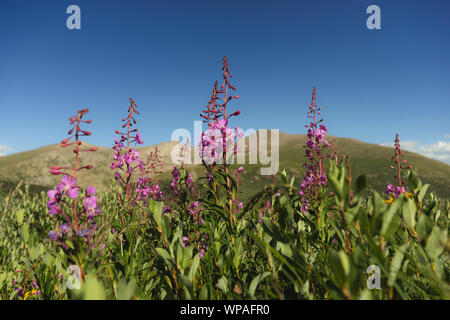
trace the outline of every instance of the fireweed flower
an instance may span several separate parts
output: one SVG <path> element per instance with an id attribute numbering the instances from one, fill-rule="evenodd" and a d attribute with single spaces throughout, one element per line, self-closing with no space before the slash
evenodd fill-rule
<path id="1" fill-rule="evenodd" d="M 389 184 L 386 189 L 386 192 L 388 195 L 395 192 L 395 187 L 391 184 Z"/>
<path id="2" fill-rule="evenodd" d="M 98 212 L 97 209 L 97 202 L 98 200 L 96 196 L 89 196 L 91 197 L 87 197 L 84 202 L 84 207 L 88 216 L 91 221 L 93 217 L 95 214 L 96 216 Z"/>
<path id="3" fill-rule="evenodd" d="M 69 198 L 76 199 L 78 196 L 78 187 L 76 187 L 76 178 L 73 178 L 67 175 L 64 175 L 60 183 L 57 185 L 56 190 L 59 192 L 68 194 Z"/>
<path id="4" fill-rule="evenodd" d="M 314 86 L 312 100 L 307 113 L 307 117 L 311 119 L 311 124 L 304 126 L 308 128 L 307 137 L 305 145 L 305 155 L 308 160 L 302 164 L 306 168 L 306 172 L 301 183 L 299 194 L 302 198 L 302 212 L 306 213 L 310 205 L 308 197 L 317 198 L 320 187 L 325 187 L 327 183 L 326 171 L 324 165 L 324 159 L 330 155 L 323 155 L 323 151 L 330 146 L 330 145 L 326 139 L 326 133 L 328 130 L 323 123 L 323 119 L 317 120 L 317 118 L 320 114 L 321 107 L 318 107 L 315 102 L 316 98 L 316 89 Z"/>
<path id="5" fill-rule="evenodd" d="M 205 243 L 200 242 L 198 243 L 199 249 L 199 255 L 200 259 L 202 259 L 206 253 L 207 251 L 207 247 Z"/>
<path id="6" fill-rule="evenodd" d="M 386 189 L 386 193 L 389 195 L 393 195 L 397 199 L 401 194 L 410 195 L 406 191 L 404 187 L 405 182 L 402 179 L 402 173 L 405 169 L 409 169 L 413 166 L 404 165 L 407 163 L 407 160 L 400 160 L 404 155 L 400 145 L 399 139 L 399 135 L 397 133 L 394 142 L 394 147 L 395 151 L 394 155 L 392 159 L 395 165 L 390 167 L 391 169 L 396 170 L 396 176 L 393 177 L 398 181 L 398 185 L 394 187 L 392 184 L 389 184 Z"/>
<path id="7" fill-rule="evenodd" d="M 159 185 L 157 184 L 152 185 L 154 186 L 150 186 L 150 179 L 145 177 L 143 177 L 138 179 L 137 194 L 137 199 L 139 200 L 143 200 L 145 204 L 147 204 L 147 200 L 150 196 L 155 200 L 162 200 L 164 199 L 162 190 L 161 190 Z"/>
<path id="8" fill-rule="evenodd" d="M 54 241 L 58 240 L 61 235 L 62 234 L 58 233 L 57 232 L 52 230 L 52 232 L 51 230 L 48 234 L 48 237 L 49 239 Z"/>
<path id="9" fill-rule="evenodd" d="M 146 168 L 143 170 L 141 170 L 142 176 L 146 176 L 148 179 L 149 182 L 150 180 L 150 174 L 152 177 L 153 182 L 154 186 L 157 183 L 156 176 L 157 175 L 162 173 L 162 169 L 163 165 L 160 153 L 158 147 L 156 146 L 154 151 L 150 152 L 150 153 L 144 166 Z"/>
<path id="10" fill-rule="evenodd" d="M 49 199 L 48 203 L 47 201 L 47 206 L 49 210 L 49 214 L 51 215 L 55 215 L 55 214 L 60 212 L 59 205 L 62 199 L 62 197 L 61 193 L 56 190 L 49 190 L 47 194 Z"/>
<path id="11" fill-rule="evenodd" d="M 82 142 L 78 139 L 83 136 L 88 136 L 92 133 L 80 128 L 81 123 L 91 123 L 91 120 L 82 120 L 83 116 L 88 112 L 88 108 L 77 111 L 78 114 L 68 119 L 73 126 L 68 133 L 70 136 L 61 142 L 61 147 L 66 147 L 74 144 L 75 164 L 73 168 L 66 166 L 51 166 L 50 174 L 64 174 L 54 190 L 49 190 L 47 194 L 49 199 L 47 206 L 49 210 L 49 214 L 56 220 L 56 227 L 47 234 L 48 240 L 56 242 L 62 246 L 64 250 L 71 250 L 69 246 L 66 244 L 66 240 L 71 239 L 75 236 L 84 237 L 84 241 L 90 244 L 88 250 L 99 244 L 94 239 L 94 231 L 97 229 L 93 217 L 101 213 L 100 209 L 97 204 L 98 200 L 95 195 L 96 189 L 91 186 L 87 187 L 84 198 L 79 197 L 81 188 L 77 186 L 77 174 L 80 170 L 84 169 L 88 170 L 94 167 L 91 165 L 79 166 L 79 156 L 81 152 L 92 152 L 97 150 L 97 147 L 93 147 L 81 149 Z M 83 201 L 83 211 L 77 213 L 77 201 Z M 73 174 L 62 173 L 63 170 L 73 170 Z M 60 219 L 64 219 L 62 224 Z M 75 140 L 70 142 L 71 138 Z"/>
<path id="12" fill-rule="evenodd" d="M 96 192 L 96 188 L 94 187 L 88 186 L 86 189 L 86 194 L 89 196 L 91 196 L 95 194 Z"/>
<path id="13" fill-rule="evenodd" d="M 244 135 L 243 131 L 238 126 L 234 129 L 228 127 L 228 120 L 221 119 L 216 122 L 212 123 L 208 129 L 204 132 L 203 132 L 198 145 L 200 147 L 199 152 L 204 163 L 210 165 L 222 163 L 224 159 L 226 163 L 230 162 L 231 158 L 239 151 L 238 146 L 238 142 Z"/>
<path id="14" fill-rule="evenodd" d="M 69 231 L 69 227 L 67 223 L 65 223 L 59 226 L 59 230 L 64 234 L 67 234 Z"/>
<path id="15" fill-rule="evenodd" d="M 196 201 L 191 203 L 190 203 L 187 208 L 188 213 L 193 217 L 194 224 L 201 224 L 203 223 L 203 219 L 200 216 L 200 210 L 199 205 L 200 207 L 200 202 Z"/>
<path id="16" fill-rule="evenodd" d="M 182 237 L 183 247 L 187 247 L 189 245 L 189 241 L 188 237 L 184 236 Z"/>
<path id="17" fill-rule="evenodd" d="M 200 151 L 200 155 L 204 163 L 208 165 L 214 165 L 217 163 L 228 162 L 227 156 L 231 157 L 238 151 L 237 146 L 237 140 L 243 136 L 243 132 L 237 127 L 233 130 L 227 126 L 230 117 L 239 115 L 240 111 L 229 114 L 227 108 L 229 102 L 233 99 L 239 99 L 238 95 L 233 96 L 229 94 L 228 90 L 237 90 L 231 85 L 230 78 L 232 78 L 228 63 L 228 59 L 225 55 L 223 59 L 223 82 L 218 90 L 218 81 L 215 82 L 212 95 L 205 110 L 200 115 L 208 125 L 207 131 L 202 133 L 202 136 L 199 142 Z M 223 98 L 219 98 L 219 94 L 223 94 Z M 218 103 L 220 99 L 224 99 L 222 103 Z"/>
<path id="18" fill-rule="evenodd" d="M 132 98 L 129 98 L 130 104 L 127 117 L 121 119 L 123 123 L 121 127 L 127 130 L 123 132 L 116 130 L 114 132 L 121 137 L 115 139 L 114 146 L 112 147 L 113 151 L 113 161 L 110 167 L 113 170 L 118 170 L 114 175 L 119 184 L 126 190 L 126 199 L 128 204 L 130 204 L 132 191 L 131 184 L 131 176 L 138 168 L 142 173 L 145 169 L 145 164 L 140 158 L 140 152 L 130 147 L 132 143 L 143 145 L 143 141 L 138 129 L 132 129 L 132 126 L 137 123 L 133 116 L 140 113 L 137 111 L 137 107 Z"/>
<path id="19" fill-rule="evenodd" d="M 171 185 L 170 183 L 172 194 L 173 192 L 176 196 L 179 192 L 178 183 L 180 179 L 180 173 L 179 169 L 175 166 L 172 171 L 172 180 Z"/>
<path id="20" fill-rule="evenodd" d="M 73 168 L 66 166 L 52 166 L 50 170 L 50 174 L 57 175 L 64 174 L 63 178 L 57 186 L 55 190 L 50 190 L 47 194 L 49 198 L 47 205 L 50 215 L 54 215 L 58 213 L 62 214 L 66 220 L 71 220 L 71 217 L 62 211 L 61 206 L 65 196 L 67 195 L 70 199 L 73 199 L 73 216 L 75 229 L 78 230 L 78 217 L 76 203 L 76 199 L 78 196 L 79 187 L 76 186 L 76 178 L 79 171 L 84 169 L 88 170 L 94 167 L 91 165 L 79 166 L 79 156 L 81 152 L 93 152 L 97 150 L 97 147 L 93 147 L 85 149 L 79 148 L 82 144 L 80 138 L 84 136 L 90 136 L 91 132 L 82 129 L 80 124 L 84 123 L 88 124 L 92 122 L 91 120 L 83 120 L 83 118 L 89 110 L 85 108 L 85 109 L 78 110 L 76 115 L 69 118 L 69 122 L 72 127 L 68 132 L 69 137 L 61 141 L 60 146 L 64 148 L 73 145 L 74 147 L 72 151 L 75 155 L 75 164 Z M 63 172 L 63 171 L 74 170 L 71 175 Z"/>

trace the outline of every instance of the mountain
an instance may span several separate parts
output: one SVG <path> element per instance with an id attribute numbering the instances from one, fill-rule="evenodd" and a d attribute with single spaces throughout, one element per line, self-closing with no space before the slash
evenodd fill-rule
<path id="1" fill-rule="evenodd" d="M 74 155 L 69 148 L 62 148 L 57 145 L 50 145 L 33 150 L 6 156 L 0 157 L 0 189 L 7 190 L 11 188 L 21 180 L 31 185 L 33 190 L 48 190 L 56 185 L 60 177 L 49 174 L 49 167 L 72 164 L 74 160 Z M 380 191 L 384 191 L 386 184 L 395 183 L 394 170 L 389 168 L 394 151 L 393 147 L 388 147 L 366 143 L 352 139 L 335 137 L 328 135 L 326 139 L 330 142 L 335 140 L 339 154 L 344 154 L 349 156 L 353 179 L 362 174 L 367 174 L 369 181 L 369 186 Z M 417 171 L 423 182 L 431 185 L 430 190 L 441 196 L 450 198 L 450 165 L 410 152 L 404 151 L 405 158 Z M 96 152 L 81 152 L 81 165 L 91 164 L 95 167 L 91 170 L 82 170 L 79 174 L 80 186 L 94 185 L 100 191 L 107 190 L 107 186 L 113 181 L 112 171 L 109 167 L 112 160 L 112 149 L 100 146 Z M 279 172 L 286 167 L 295 176 L 299 178 L 305 172 L 301 164 L 305 160 L 303 146 L 307 136 L 298 134 L 279 133 Z M 272 177 L 260 175 L 259 167 L 266 167 L 270 165 L 257 165 L 243 164 L 245 170 L 241 177 L 242 198 L 246 198 L 261 189 L 265 184 L 270 183 Z M 160 176 L 163 185 L 168 185 L 171 179 L 170 172 L 173 167 L 171 160 L 171 151 L 178 142 L 165 142 L 157 145 L 162 156 L 163 172 Z M 195 179 L 204 174 L 203 167 L 199 165 L 186 165 Z M 145 159 L 148 154 L 155 149 L 155 146 L 138 147 Z M 253 148 L 248 148 L 249 138 L 246 137 L 246 153 Z M 87 143 L 83 143 L 83 147 L 93 147 Z"/>

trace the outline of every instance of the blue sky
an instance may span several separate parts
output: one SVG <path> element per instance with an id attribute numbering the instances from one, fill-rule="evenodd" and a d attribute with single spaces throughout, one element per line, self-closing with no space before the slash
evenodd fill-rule
<path id="1" fill-rule="evenodd" d="M 228 55 L 235 87 L 241 98 L 231 108 L 242 112 L 232 123 L 245 129 L 276 128 L 289 133 L 303 133 L 313 86 L 317 86 L 318 98 L 330 134 L 380 144 L 392 144 L 396 131 L 409 149 L 450 163 L 450 18 L 450 1 L 379 0 L 311 1 L 280 0 L 276 1 L 227 1 L 205 0 L 179 1 L 103 1 L 97 0 L 45 1 L 1 0 L 0 5 L 0 111 L 2 122 L 0 129 L 0 154 L 15 153 L 58 142 L 64 138 L 69 126 L 67 119 L 81 107 L 89 107 L 90 129 L 94 133 L 87 141 L 93 144 L 111 146 L 114 138 L 114 133 L 127 109 L 129 96 L 133 97 L 142 112 L 136 119 L 146 145 L 170 140 L 173 129 L 185 128 L 193 132 L 193 122 L 209 99 L 214 81 L 220 78 L 221 58 Z M 76 3 L 81 9 L 81 30 L 68 30 L 66 26 L 66 7 Z M 366 26 L 366 7 L 376 3 L 381 9 L 381 30 L 369 30 Z"/>

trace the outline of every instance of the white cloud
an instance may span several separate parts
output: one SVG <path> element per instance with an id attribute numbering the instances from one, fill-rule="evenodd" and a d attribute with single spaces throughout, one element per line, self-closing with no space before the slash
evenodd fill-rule
<path id="1" fill-rule="evenodd" d="M 7 152 L 11 150 L 12 149 L 8 146 L 3 144 L 0 144 L 0 156 L 3 156 L 7 154 Z"/>
<path id="2" fill-rule="evenodd" d="M 439 141 L 436 143 L 428 145 L 424 145 L 420 147 L 419 153 L 425 156 L 445 162 L 450 164 L 450 142 Z"/>
<path id="3" fill-rule="evenodd" d="M 444 136 L 449 139 L 450 139 L 450 134 L 445 134 Z"/>
<path id="4" fill-rule="evenodd" d="M 413 152 L 417 152 L 419 148 L 420 144 L 420 142 L 419 141 L 415 141 L 411 140 L 413 141 L 400 141 L 400 145 L 403 150 L 405 150 Z"/>
<path id="5" fill-rule="evenodd" d="M 435 143 L 431 144 L 420 144 L 420 142 L 412 140 L 413 141 L 400 141 L 400 145 L 402 149 L 420 154 L 424 156 L 444 162 L 450 164 L 450 141 L 439 141 Z M 393 146 L 393 144 L 384 143 L 380 145 L 387 146 Z M 450 138 L 450 135 L 444 135 L 449 138 Z"/>

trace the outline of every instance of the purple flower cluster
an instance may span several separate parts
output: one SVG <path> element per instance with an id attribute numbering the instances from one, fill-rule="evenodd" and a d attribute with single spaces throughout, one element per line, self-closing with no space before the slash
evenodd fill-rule
<path id="1" fill-rule="evenodd" d="M 403 186 L 401 187 L 399 186 L 395 187 L 391 184 L 389 184 L 386 189 L 386 194 L 389 195 L 393 194 L 397 200 L 401 193 L 406 194 L 406 191 L 404 187 Z"/>
<path id="2" fill-rule="evenodd" d="M 238 142 L 244 135 L 243 131 L 236 127 L 234 130 L 227 126 L 229 121 L 226 119 L 220 119 L 210 124 L 209 128 L 203 133 L 199 143 L 200 151 L 200 155 L 202 159 L 206 164 L 210 165 L 218 163 L 223 163 L 224 158 L 227 163 L 238 151 Z"/>
<path id="3" fill-rule="evenodd" d="M 137 168 L 144 171 L 144 162 L 140 158 L 140 151 L 131 148 L 126 152 L 122 154 L 122 149 L 125 148 L 123 141 L 126 141 L 126 137 L 122 136 L 120 140 L 117 138 L 115 139 L 115 143 L 112 149 L 113 149 L 114 153 L 113 158 L 113 162 L 110 167 L 112 170 L 117 168 L 125 172 L 131 173 Z M 136 143 L 142 144 L 142 140 L 138 139 L 140 140 L 136 140 Z"/>
<path id="4" fill-rule="evenodd" d="M 236 208 L 234 209 L 234 213 L 236 213 L 243 209 L 243 202 L 242 202 L 237 199 L 233 199 L 233 203 L 237 204 L 236 205 Z"/>
<path id="5" fill-rule="evenodd" d="M 64 175 L 61 181 L 54 190 L 49 190 L 47 194 L 49 199 L 47 206 L 49 210 L 49 214 L 53 216 L 58 213 L 61 213 L 61 209 L 60 207 L 62 203 L 64 197 L 67 196 L 72 199 L 76 199 L 78 197 L 78 193 L 79 187 L 76 186 L 76 178 L 73 178 L 67 175 Z"/>
<path id="6" fill-rule="evenodd" d="M 331 146 L 326 139 L 326 135 L 327 129 L 323 123 L 323 119 L 317 120 L 315 116 L 320 115 L 321 108 L 317 106 L 315 102 L 316 96 L 316 89 L 314 87 L 312 101 L 307 114 L 308 118 L 312 119 L 309 125 L 305 125 L 308 129 L 307 138 L 305 146 L 305 155 L 308 161 L 303 163 L 303 166 L 307 169 L 301 184 L 299 194 L 303 198 L 302 211 L 305 214 L 310 205 L 308 198 L 311 197 L 317 197 L 317 192 L 320 186 L 325 187 L 327 182 L 327 178 L 325 172 L 324 163 L 325 155 L 323 154 L 323 150 Z M 328 153 L 325 157 L 329 157 Z"/>
<path id="7" fill-rule="evenodd" d="M 151 197 L 155 200 L 162 200 L 164 199 L 162 190 L 161 190 L 159 185 L 157 184 L 152 185 L 154 186 L 150 186 L 150 179 L 145 177 L 143 177 L 138 179 L 137 194 L 137 199 L 139 200 L 143 200 L 145 204 L 146 203 L 148 198 Z"/>
<path id="8" fill-rule="evenodd" d="M 189 214 L 193 217 L 194 223 L 195 224 L 201 224 L 203 223 L 203 219 L 199 216 L 200 214 L 200 210 L 199 205 L 200 207 L 200 202 L 196 201 L 191 203 L 190 203 L 187 208 Z"/>
<path id="9" fill-rule="evenodd" d="M 199 247 L 199 255 L 200 259 L 202 259 L 206 253 L 207 252 L 207 248 L 206 243 L 202 242 L 200 242 L 198 243 Z"/>
<path id="10" fill-rule="evenodd" d="M 96 190 L 94 187 L 89 186 L 86 190 L 86 197 L 84 201 L 84 204 L 85 212 L 89 221 L 93 221 L 94 217 L 101 213 L 100 209 L 97 205 L 98 198 L 95 196 Z"/>
<path id="11" fill-rule="evenodd" d="M 201 260 L 207 252 L 207 247 L 206 243 L 199 241 L 198 244 L 199 256 Z M 189 238 L 185 236 L 183 236 L 182 239 L 182 243 L 183 247 L 185 247 L 189 246 Z M 207 240 L 208 236 L 207 233 L 205 237 Z"/>
<path id="12" fill-rule="evenodd" d="M 188 237 L 184 236 L 182 237 L 183 247 L 187 247 L 189 245 L 189 241 Z"/>
<path id="13" fill-rule="evenodd" d="M 84 211 L 81 212 L 81 216 L 85 216 L 85 220 L 81 228 L 76 233 L 75 231 L 71 215 L 66 212 L 63 207 L 65 205 L 69 205 L 67 197 L 71 199 L 76 199 L 79 195 L 79 187 L 76 186 L 76 178 L 65 175 L 57 186 L 55 190 L 48 191 L 48 199 L 47 206 L 49 210 L 49 215 L 54 216 L 59 213 L 66 222 L 56 226 L 56 228 L 48 233 L 48 239 L 52 241 L 59 241 L 64 235 L 70 237 L 74 234 L 80 237 L 92 236 L 96 228 L 94 221 L 94 217 L 100 214 L 101 211 L 97 204 L 98 199 L 95 195 L 96 191 L 95 187 L 88 186 L 86 190 L 86 195 L 83 203 Z"/>
<path id="14" fill-rule="evenodd" d="M 171 184 L 170 183 L 172 193 L 176 195 L 179 193 L 178 183 L 180 179 L 180 172 L 178 168 L 178 167 L 175 166 L 173 169 L 172 173 L 171 173 L 173 178 Z"/>

